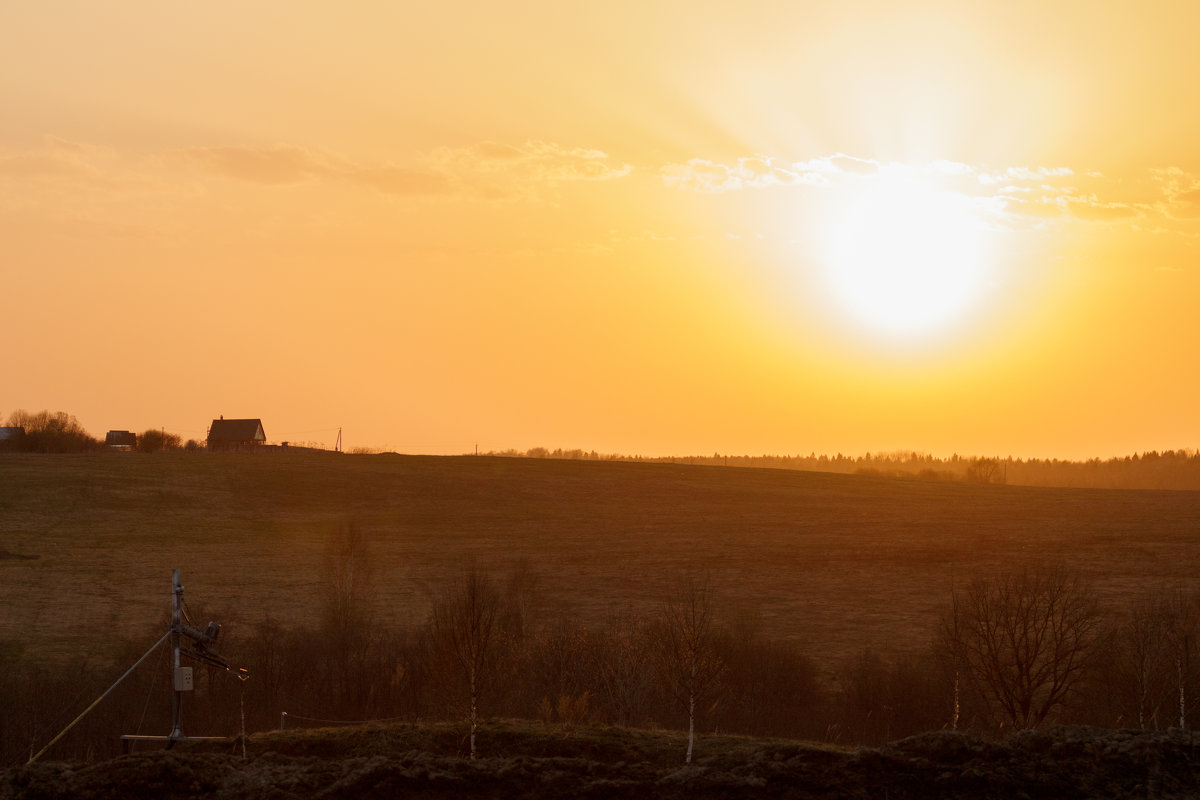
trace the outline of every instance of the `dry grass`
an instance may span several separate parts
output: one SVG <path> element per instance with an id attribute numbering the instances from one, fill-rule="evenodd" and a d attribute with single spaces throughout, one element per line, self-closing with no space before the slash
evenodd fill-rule
<path id="1" fill-rule="evenodd" d="M 34 797 L 107 798 L 206 798 L 244 800 L 254 798 L 350 800 L 402 797 L 439 798 L 662 798 L 670 800 L 700 797 L 797 800 L 836 797 L 848 800 L 956 798 L 970 800 L 1017 797 L 1067 800 L 1167 798 L 1196 798 L 1200 782 L 1196 775 L 1194 746 L 1187 734 L 1065 728 L 1023 732 L 1002 741 L 987 741 L 951 732 L 921 734 L 883 747 L 846 750 L 787 741 L 718 736 L 703 736 L 695 764 L 680 764 L 680 735 L 627 729 L 582 729 L 571 739 L 539 730 L 530 723 L 494 721 L 488 726 L 490 753 L 474 761 L 461 756 L 461 733 L 444 726 L 403 726 L 251 736 L 248 759 L 237 752 L 202 752 L 202 746 L 184 746 L 168 752 L 143 752 L 92 764 L 41 762 L 0 771 L 0 800 Z"/>
<path id="2" fill-rule="evenodd" d="M 788 471 L 605 462 L 378 455 L 99 454 L 96 456 L 0 456 L 0 547 L 13 557 L 0 558 L 0 637 L 53 660 L 95 652 L 116 636 L 142 636 L 161 621 L 169 606 L 171 568 L 181 568 L 191 607 L 234 627 L 259 622 L 267 613 L 285 623 L 310 620 L 314 614 L 327 540 L 349 518 L 367 536 L 376 568 L 377 612 L 382 623 L 406 626 L 424 622 L 433 591 L 469 563 L 501 572 L 522 561 L 541 576 L 542 613 L 595 619 L 611 611 L 647 610 L 659 601 L 669 575 L 683 568 L 709 569 L 722 604 L 757 613 L 764 633 L 798 640 L 830 660 L 866 647 L 903 650 L 924 646 L 953 586 L 975 573 L 1060 561 L 1083 570 L 1111 603 L 1151 585 L 1188 583 L 1200 560 L 1200 492 L 1079 490 L 936 483 Z"/>

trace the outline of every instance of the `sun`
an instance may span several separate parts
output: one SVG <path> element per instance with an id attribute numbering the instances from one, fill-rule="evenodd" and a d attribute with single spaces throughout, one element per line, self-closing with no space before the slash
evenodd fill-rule
<path id="1" fill-rule="evenodd" d="M 870 332 L 892 339 L 914 339 L 941 333 L 971 315 L 987 285 L 986 227 L 967 196 L 937 188 L 909 175 L 878 175 L 866 177 L 840 208 L 829 227 L 824 264 L 829 291 L 835 304 Z"/>

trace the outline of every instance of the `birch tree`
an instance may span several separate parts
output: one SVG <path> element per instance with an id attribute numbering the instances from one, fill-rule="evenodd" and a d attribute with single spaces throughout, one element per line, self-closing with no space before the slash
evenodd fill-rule
<path id="1" fill-rule="evenodd" d="M 707 576 L 701 579 L 689 575 L 679 581 L 674 590 L 666 599 L 661 610 L 661 640 L 659 652 L 659 668 L 661 676 L 679 700 L 685 702 L 688 710 L 688 744 L 685 763 L 691 763 L 693 754 L 696 713 L 698 703 L 714 691 L 719 684 L 722 672 L 722 664 L 714 649 L 713 614 L 713 598 L 710 581 Z"/>
<path id="2" fill-rule="evenodd" d="M 456 684 L 465 703 L 469 721 L 470 757 L 475 758 L 480 705 L 484 693 L 493 683 L 502 648 L 498 619 L 501 603 L 500 591 L 492 579 L 476 571 L 470 571 L 433 605 L 432 630 L 435 646 L 457 679 Z"/>
<path id="3" fill-rule="evenodd" d="M 1191 682 L 1190 673 L 1190 654 L 1195 638 L 1196 616 L 1193 606 L 1193 600 L 1181 588 L 1172 593 L 1169 602 L 1165 628 L 1167 641 L 1174 661 L 1178 707 L 1178 727 L 1182 730 L 1189 729 L 1187 712 L 1188 694 L 1187 689 Z"/>
<path id="4" fill-rule="evenodd" d="M 1127 697 L 1135 712 L 1139 729 L 1144 730 L 1151 726 L 1157 729 L 1164 703 L 1169 706 L 1176 675 L 1174 654 L 1170 637 L 1172 608 L 1168 599 L 1158 594 L 1148 594 L 1136 601 L 1130 609 L 1128 617 L 1115 631 L 1113 653 L 1120 697 Z"/>

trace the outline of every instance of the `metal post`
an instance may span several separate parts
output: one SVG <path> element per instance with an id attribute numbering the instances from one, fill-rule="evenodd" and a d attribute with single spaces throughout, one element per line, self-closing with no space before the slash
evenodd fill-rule
<path id="1" fill-rule="evenodd" d="M 173 745 L 176 740 L 184 738 L 181 728 L 181 708 L 182 694 L 176 681 L 181 666 L 180 643 L 180 633 L 182 629 L 182 602 L 183 588 L 180 581 L 179 569 L 175 568 L 173 572 L 173 606 L 171 632 L 171 640 L 173 655 L 173 668 L 172 677 L 173 685 L 172 708 L 172 731 L 168 748 Z"/>

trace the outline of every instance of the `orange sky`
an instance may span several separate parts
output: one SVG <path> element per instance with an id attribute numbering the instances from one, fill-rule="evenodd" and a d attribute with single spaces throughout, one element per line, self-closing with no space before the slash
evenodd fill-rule
<path id="1" fill-rule="evenodd" d="M 73 412 L 91 432 L 159 427 L 200 438 L 215 415 L 262 417 L 269 439 L 333 443 L 340 425 L 347 444 L 435 454 L 541 446 L 646 454 L 861 452 L 887 450 L 1079 458 L 1198 446 L 1200 395 L 1200 88 L 1193 38 L 1200 25 L 1197 3 L 873 2 L 609 3 L 347 4 L 246 1 L 235 5 L 12 3 L 0 7 L 0 260 L 5 377 L 0 382 L 0 416 L 19 408 Z M 974 282 L 947 301 L 941 289 L 969 272 Z M 936 254 L 948 271 L 915 280 Z"/>

